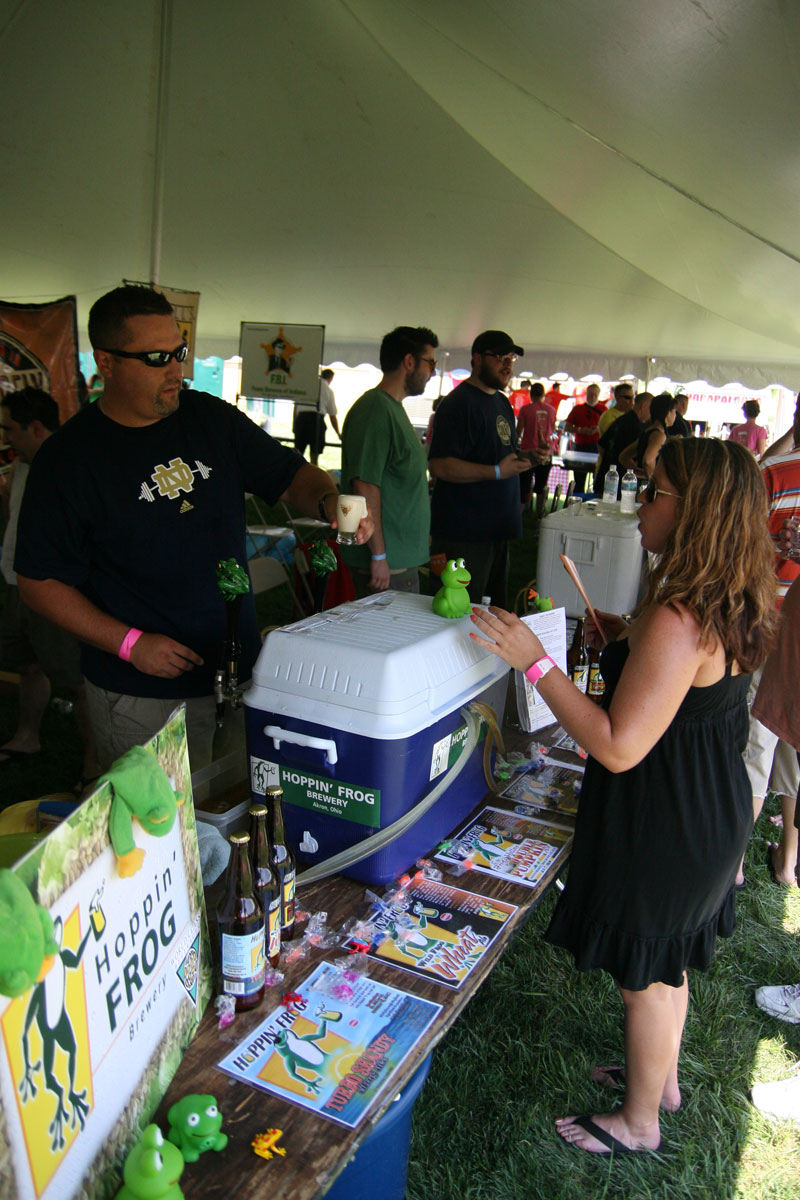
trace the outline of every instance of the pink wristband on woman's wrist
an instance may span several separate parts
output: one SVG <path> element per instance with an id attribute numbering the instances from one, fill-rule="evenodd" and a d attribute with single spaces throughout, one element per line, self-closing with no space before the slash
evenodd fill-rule
<path id="1" fill-rule="evenodd" d="M 130 628 L 123 639 L 118 651 L 118 657 L 126 662 L 130 661 L 131 650 L 135 644 L 142 635 L 142 631 L 134 628 Z"/>

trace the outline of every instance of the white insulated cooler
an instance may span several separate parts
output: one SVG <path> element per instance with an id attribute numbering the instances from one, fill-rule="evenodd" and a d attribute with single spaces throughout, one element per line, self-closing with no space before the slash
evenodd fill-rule
<path id="1" fill-rule="evenodd" d="M 568 618 L 585 616 L 585 605 L 560 560 L 560 555 L 565 554 L 573 560 L 594 608 L 616 613 L 629 613 L 638 601 L 644 552 L 641 546 L 637 514 L 621 514 L 619 503 L 601 503 L 575 504 L 544 517 L 540 522 L 536 578 L 536 589 L 540 596 L 552 596 L 555 607 L 565 607 Z"/>
<path id="2" fill-rule="evenodd" d="M 283 789 L 287 838 L 302 862 L 316 865 L 395 822 L 431 792 L 457 760 L 467 737 L 467 722 L 461 710 L 473 700 L 488 704 L 502 724 L 509 667 L 470 639 L 471 619 L 445 619 L 433 614 L 431 598 L 404 593 L 388 592 L 322 613 L 269 633 L 253 671 L 252 686 L 244 695 L 251 796 L 258 801 L 269 785 L 279 783 Z M 482 762 L 487 726 L 481 721 L 481 736 L 464 769 L 419 821 L 386 846 L 343 872 L 367 883 L 386 883 L 405 871 L 456 827 L 487 791 Z"/>

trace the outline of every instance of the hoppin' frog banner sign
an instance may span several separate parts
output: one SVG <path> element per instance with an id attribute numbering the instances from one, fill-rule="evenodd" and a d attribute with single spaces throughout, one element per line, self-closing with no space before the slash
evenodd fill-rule
<path id="1" fill-rule="evenodd" d="M 49 1200 L 112 1196 L 120 1185 L 123 1159 L 150 1119 L 196 1029 L 211 992 L 211 966 L 182 708 L 147 746 L 176 790 L 165 788 L 175 806 L 168 834 L 147 833 L 149 817 L 138 794 L 115 792 L 107 782 L 14 868 L 14 873 L 53 920 L 53 937 L 38 980 L 34 968 L 13 997 L 0 995 L 0 1196 Z M 126 854 L 124 867 L 109 838 L 111 807 L 115 846 Z"/>

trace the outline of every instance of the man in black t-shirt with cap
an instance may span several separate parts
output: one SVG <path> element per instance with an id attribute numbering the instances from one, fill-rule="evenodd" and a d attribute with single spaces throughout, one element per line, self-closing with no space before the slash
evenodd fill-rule
<path id="1" fill-rule="evenodd" d="M 491 330 L 481 333 L 473 342 L 471 354 L 472 375 L 441 401 L 435 413 L 428 469 L 434 479 L 431 519 L 431 554 L 444 553 L 447 558 L 463 558 L 472 578 L 468 593 L 475 603 L 487 594 L 495 604 L 508 608 L 508 540 L 522 536 L 518 476 L 530 466 L 525 458 L 518 455 L 513 409 L 504 391 L 510 381 L 516 359 L 525 352 L 503 331 Z"/>

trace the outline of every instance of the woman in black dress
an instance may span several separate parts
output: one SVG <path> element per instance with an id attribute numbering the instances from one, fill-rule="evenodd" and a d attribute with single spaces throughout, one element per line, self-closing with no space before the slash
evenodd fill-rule
<path id="1" fill-rule="evenodd" d="M 498 609 L 472 611 L 479 642 L 528 676 L 565 729 L 589 752 L 568 879 L 545 937 L 571 951 L 579 968 L 609 970 L 620 988 L 625 1010 L 625 1069 L 597 1068 L 595 1077 L 626 1090 L 620 1109 L 593 1117 L 565 1117 L 556 1123 L 563 1139 L 596 1153 L 657 1149 L 660 1143 L 659 1108 L 679 1107 L 678 1056 L 688 1001 L 687 967 L 709 967 L 717 934 L 728 935 L 734 927 L 734 880 L 752 825 L 750 791 L 740 754 L 747 740 L 746 677 L 765 657 L 774 634 L 774 551 L 768 534 L 766 494 L 754 459 L 742 446 L 714 440 L 669 439 L 643 496 L 638 516 L 643 547 L 657 556 L 632 624 L 610 614 L 597 614 L 608 642 L 600 663 L 607 686 L 602 710 L 581 693 L 551 661 L 533 632 L 515 616 Z"/>
<path id="2" fill-rule="evenodd" d="M 651 401 L 649 423 L 637 440 L 619 452 L 619 465 L 625 469 L 633 469 L 640 475 L 653 477 L 658 456 L 667 439 L 668 431 L 672 426 L 677 416 L 678 398 L 663 392 Z"/>

